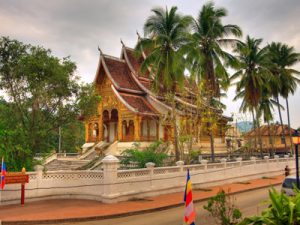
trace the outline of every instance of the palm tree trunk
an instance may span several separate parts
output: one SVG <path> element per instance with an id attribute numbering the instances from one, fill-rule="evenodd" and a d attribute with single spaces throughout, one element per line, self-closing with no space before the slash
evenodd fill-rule
<path id="1" fill-rule="evenodd" d="M 290 120 L 289 107 L 288 98 L 285 98 L 286 102 L 287 111 L 288 125 L 290 140 L 291 150 L 292 154 L 294 154 L 293 149 L 292 132 L 291 134 L 291 131 Z"/>
<path id="2" fill-rule="evenodd" d="M 286 151 L 287 147 L 286 142 L 284 134 L 284 129 L 282 117 L 281 112 L 279 98 L 277 95 L 276 98 L 278 109 L 280 121 L 282 129 L 281 137 L 284 141 L 285 149 Z"/>
<path id="3" fill-rule="evenodd" d="M 211 152 L 211 157 L 213 163 L 215 161 L 215 157 L 214 144 L 214 138 L 213 134 L 212 125 L 213 124 L 209 123 L 210 125 L 210 129 L 209 127 L 210 131 L 210 138 Z"/>
<path id="4" fill-rule="evenodd" d="M 174 144 L 173 142 L 174 146 L 175 154 L 176 161 L 179 161 L 180 159 L 180 152 L 178 144 L 178 139 L 179 141 L 178 134 L 176 118 L 177 117 L 176 114 L 176 107 L 175 96 L 175 92 L 173 92 L 174 94 L 173 93 L 171 97 L 172 105 L 172 117 L 174 136 Z"/>
<path id="5" fill-rule="evenodd" d="M 262 144 L 262 140 L 260 127 L 259 116 L 258 108 L 257 106 L 255 110 L 256 112 L 256 119 L 258 134 L 258 139 L 260 151 L 260 155 L 262 159 L 263 157 L 263 153 Z"/>
<path id="6" fill-rule="evenodd" d="M 271 150 L 270 148 L 271 152 L 271 156 L 274 156 L 274 144 L 272 138 L 271 129 L 270 125 L 270 121 L 267 121 L 268 126 L 269 138 L 269 142 L 271 146 Z"/>
<path id="7" fill-rule="evenodd" d="M 251 112 L 252 111 L 253 127 L 254 132 L 255 130 L 254 141 L 254 147 L 256 151 L 257 148 L 257 139 L 256 130 L 257 132 L 256 127 L 256 123 L 254 114 L 254 110 L 252 108 Z"/>

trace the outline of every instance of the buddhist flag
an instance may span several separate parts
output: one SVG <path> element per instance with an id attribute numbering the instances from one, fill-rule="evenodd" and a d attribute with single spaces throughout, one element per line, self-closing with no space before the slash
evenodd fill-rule
<path id="1" fill-rule="evenodd" d="M 1 171 L 0 184 L 0 188 L 3 189 L 4 189 L 5 183 L 6 170 L 6 166 L 4 160 L 4 159 L 2 156 Z"/>
<path id="2" fill-rule="evenodd" d="M 194 208 L 192 194 L 192 186 L 189 173 L 189 169 L 187 172 L 187 178 L 185 191 L 184 196 L 185 207 L 184 220 L 187 225 L 195 225 L 195 220 L 196 214 Z"/>

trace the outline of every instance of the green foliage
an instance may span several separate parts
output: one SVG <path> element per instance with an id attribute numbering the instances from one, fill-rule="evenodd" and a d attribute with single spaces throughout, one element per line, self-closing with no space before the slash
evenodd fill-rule
<path id="1" fill-rule="evenodd" d="M 234 205 L 232 197 L 228 195 L 222 190 L 215 196 L 209 199 L 207 205 L 203 207 L 217 220 L 218 224 L 225 225 L 232 225 L 237 224 L 242 217 L 242 214 L 240 210 Z"/>
<path id="2" fill-rule="evenodd" d="M 9 170 L 20 170 L 24 165 L 27 170 L 31 170 L 35 162 L 33 160 L 36 153 L 47 153 L 58 147 L 58 128 L 61 127 L 63 132 L 63 148 L 71 152 L 75 147 L 82 143 L 83 134 L 76 133 L 83 129 L 78 129 L 80 126 L 76 120 L 79 114 L 85 110 L 82 109 L 90 105 L 89 109 L 93 109 L 98 106 L 94 102 L 99 100 L 99 96 L 89 90 L 93 88 L 89 85 L 78 85 L 78 78 L 75 74 L 76 66 L 68 57 L 60 59 L 52 55 L 51 50 L 38 46 L 33 46 L 24 44 L 16 40 L 11 40 L 5 36 L 0 39 L 0 90 L 4 92 L 6 100 L 1 100 L 0 105 L 1 126 L 0 141 L 0 155 L 5 157 Z M 93 108 L 90 104 L 94 104 Z"/>
<path id="3" fill-rule="evenodd" d="M 155 163 L 155 166 L 161 166 L 163 165 L 163 161 L 168 157 L 166 153 L 163 152 L 165 148 L 161 148 L 163 143 L 161 141 L 157 141 L 155 142 L 150 144 L 150 146 L 143 150 L 139 149 L 140 145 L 139 143 L 135 143 L 131 149 L 128 149 L 123 152 L 122 155 L 124 157 L 121 161 L 121 164 L 128 165 L 133 162 L 138 163 L 138 167 L 141 168 L 145 168 L 147 162 L 151 162 Z"/>
<path id="4" fill-rule="evenodd" d="M 300 194 L 298 190 L 296 190 L 296 196 L 290 197 L 281 192 L 277 192 L 274 188 L 269 191 L 269 198 L 270 204 L 268 208 L 259 216 L 254 216 L 249 218 L 245 218 L 239 225 L 245 225 L 249 224 L 258 225 L 300 225 Z"/>
<path id="5" fill-rule="evenodd" d="M 97 111 L 98 104 L 101 100 L 101 97 L 97 92 L 96 88 L 94 84 L 83 84 L 85 85 L 81 85 L 78 95 L 77 100 L 77 107 L 78 107 L 82 117 L 89 117 L 95 115 L 96 115 L 100 112 Z"/>

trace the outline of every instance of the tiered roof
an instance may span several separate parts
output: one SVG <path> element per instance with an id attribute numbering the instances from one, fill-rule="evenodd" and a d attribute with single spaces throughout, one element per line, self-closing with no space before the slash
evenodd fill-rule
<path id="1" fill-rule="evenodd" d="M 126 47 L 122 41 L 122 50 L 120 58 L 105 55 L 100 51 L 100 58 L 98 68 L 96 75 L 95 82 L 100 82 L 102 81 L 100 70 L 104 70 L 106 75 L 108 76 L 112 83 L 112 88 L 119 100 L 130 110 L 139 114 L 157 116 L 160 114 L 151 103 L 149 99 L 159 104 L 163 108 L 168 111 L 171 109 L 168 103 L 162 96 L 158 96 L 151 91 L 153 82 L 150 69 L 148 69 L 143 75 L 141 72 L 141 65 L 143 62 L 145 54 L 139 57 L 136 57 L 134 49 Z M 193 92 L 194 86 L 189 84 L 187 80 L 185 83 L 186 95 L 184 96 L 180 93 L 176 93 L 176 98 L 178 112 L 181 113 L 182 108 L 194 110 L 198 108 L 192 103 L 195 96 Z"/>

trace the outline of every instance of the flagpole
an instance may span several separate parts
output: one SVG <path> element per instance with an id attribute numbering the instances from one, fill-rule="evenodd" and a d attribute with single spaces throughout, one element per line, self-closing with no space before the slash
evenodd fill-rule
<path id="1" fill-rule="evenodd" d="M 0 183 L 2 187 L 2 171 L 3 167 L 4 157 L 2 157 L 1 172 L 0 179 Z M 2 205 L 2 188 L 0 188 L 0 205 Z M 1 225 L 1 222 L 0 224 Z"/>
<path id="2" fill-rule="evenodd" d="M 2 174 L 3 166 L 4 158 L 2 155 L 1 169 L 0 182 L 1 187 L 2 185 Z M 1 190 L 2 190 L 2 189 L 1 188 Z"/>

